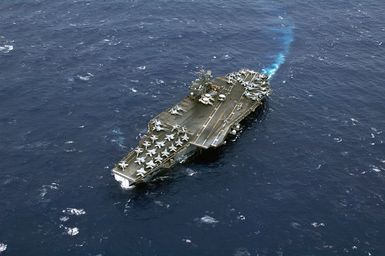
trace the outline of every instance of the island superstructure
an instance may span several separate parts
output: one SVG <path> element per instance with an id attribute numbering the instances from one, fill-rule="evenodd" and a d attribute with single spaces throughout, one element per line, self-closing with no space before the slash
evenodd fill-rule
<path id="1" fill-rule="evenodd" d="M 240 129 L 240 122 L 247 116 L 263 104 L 263 99 L 270 94 L 270 90 L 267 75 L 251 70 L 243 69 L 224 76 L 213 79 L 210 71 L 201 71 L 198 78 L 191 83 L 189 95 L 175 105 L 158 115 L 149 122 L 147 133 L 142 136 L 136 148 L 131 151 L 119 162 L 115 166 L 112 171 L 115 178 L 123 188 L 128 188 L 140 183 L 148 182 L 151 178 L 162 170 L 170 168 L 177 163 L 184 161 L 199 149 L 215 148 L 222 145 L 229 134 L 235 135 Z"/>

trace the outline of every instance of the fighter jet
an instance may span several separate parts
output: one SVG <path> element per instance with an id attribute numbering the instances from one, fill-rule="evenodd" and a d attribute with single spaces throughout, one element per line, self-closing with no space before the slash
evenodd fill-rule
<path id="1" fill-rule="evenodd" d="M 243 81 L 242 80 L 241 85 L 245 87 L 249 86 L 249 82 L 247 81 Z"/>
<path id="2" fill-rule="evenodd" d="M 144 141 L 143 146 L 147 149 L 151 144 L 149 141 Z"/>
<path id="3" fill-rule="evenodd" d="M 155 149 L 147 150 L 149 151 L 145 154 L 151 157 L 156 154 L 156 149 L 154 148 Z"/>
<path id="4" fill-rule="evenodd" d="M 245 91 L 243 94 L 244 96 L 249 97 L 252 95 L 249 91 Z"/>
<path id="5" fill-rule="evenodd" d="M 155 126 L 154 129 L 159 132 L 160 131 L 164 130 L 166 129 L 160 126 Z"/>
<path id="6" fill-rule="evenodd" d="M 173 143 L 169 148 L 171 152 L 175 152 L 177 149 L 174 145 Z"/>
<path id="7" fill-rule="evenodd" d="M 161 154 L 163 157 L 168 157 L 170 154 L 166 148 Z"/>
<path id="8" fill-rule="evenodd" d="M 183 115 L 177 111 L 177 110 L 173 108 L 168 111 L 173 115 Z"/>
<path id="9" fill-rule="evenodd" d="M 155 162 L 157 163 L 161 163 L 163 159 L 160 155 L 159 153 L 155 158 Z"/>
<path id="10" fill-rule="evenodd" d="M 161 126 L 162 125 L 161 121 L 160 121 L 156 119 L 153 121 L 153 122 L 155 126 Z"/>
<path id="11" fill-rule="evenodd" d="M 176 125 L 178 124 L 172 126 L 172 131 L 171 129 L 172 132 L 179 129 L 180 127 L 180 125 Z"/>
<path id="12" fill-rule="evenodd" d="M 181 111 L 185 112 L 187 111 L 178 105 L 176 105 L 175 108 L 177 111 Z"/>
<path id="13" fill-rule="evenodd" d="M 251 91 L 259 89 L 251 85 L 250 85 L 246 87 L 246 90 Z"/>
<path id="14" fill-rule="evenodd" d="M 159 149 L 165 146 L 165 141 L 158 141 L 160 142 L 156 142 L 156 147 L 160 148 Z"/>
<path id="15" fill-rule="evenodd" d="M 182 146 L 183 144 L 183 143 L 180 139 L 180 138 L 175 142 L 176 146 Z"/>
<path id="16" fill-rule="evenodd" d="M 188 141 L 189 139 L 188 135 L 186 134 L 185 134 L 181 137 L 182 139 L 182 141 Z"/>
<path id="17" fill-rule="evenodd" d="M 125 161 L 121 161 L 121 163 L 120 161 L 118 165 L 123 169 L 124 172 L 125 167 L 129 166 L 128 165 Z"/>
<path id="18" fill-rule="evenodd" d="M 136 158 L 136 160 L 134 162 L 140 165 L 141 164 L 145 162 L 145 157 L 140 157 Z"/>
<path id="19" fill-rule="evenodd" d="M 233 84 L 234 82 L 234 78 L 230 76 L 227 78 L 227 83 L 229 84 Z"/>
<path id="20" fill-rule="evenodd" d="M 152 161 L 154 160 L 150 160 L 150 161 L 146 163 L 146 168 L 148 169 L 152 169 L 157 165 Z"/>
<path id="21" fill-rule="evenodd" d="M 141 153 L 143 152 L 143 148 L 137 147 L 134 151 L 136 152 L 137 156 Z"/>
<path id="22" fill-rule="evenodd" d="M 158 138 L 159 137 L 154 134 L 149 138 L 153 141 L 151 142 L 155 142 Z"/>
<path id="23" fill-rule="evenodd" d="M 143 167 L 139 169 L 135 172 L 137 172 L 137 176 L 139 176 L 144 177 L 147 172 L 145 171 Z"/>
<path id="24" fill-rule="evenodd" d="M 182 126 L 184 127 L 181 127 L 180 132 L 181 133 L 187 133 L 187 131 L 186 127 Z"/>
<path id="25" fill-rule="evenodd" d="M 166 134 L 166 138 L 164 138 L 168 141 L 174 140 L 175 137 L 174 136 L 176 135 L 172 134 Z"/>

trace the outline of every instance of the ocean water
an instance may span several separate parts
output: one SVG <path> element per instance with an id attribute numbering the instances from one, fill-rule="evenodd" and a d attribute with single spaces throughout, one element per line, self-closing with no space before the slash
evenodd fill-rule
<path id="1" fill-rule="evenodd" d="M 300 0 L 284 1 L 162 0 L 158 1 L 126 0 L 97 1 L 93 0 L 1 0 L 0 5 L 0 255 L 7 255 L 269 255 L 385 255 L 385 45 L 384 0 L 362 1 L 351 0 L 321 1 Z M 244 67 L 264 71 L 269 74 L 273 93 L 259 114 L 247 120 L 240 137 L 209 156 L 177 166 L 157 181 L 143 188 L 126 191 L 121 189 L 110 174 L 111 167 L 137 143 L 138 136 L 145 132 L 148 120 L 186 95 L 189 83 L 200 68 L 211 69 L 215 75 L 223 75 Z"/>

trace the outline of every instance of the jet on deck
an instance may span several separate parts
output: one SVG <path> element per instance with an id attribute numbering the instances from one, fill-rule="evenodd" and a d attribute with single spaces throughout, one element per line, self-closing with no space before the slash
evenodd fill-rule
<path id="1" fill-rule="evenodd" d="M 141 139 L 137 147 L 126 156 L 113 168 L 112 172 L 116 180 L 120 182 L 122 187 L 127 188 L 139 183 L 148 181 L 161 170 L 172 167 L 175 163 L 184 161 L 199 148 L 206 149 L 223 145 L 228 134 L 236 134 L 240 127 L 239 122 L 256 109 L 261 106 L 265 97 L 269 95 L 270 91 L 267 75 L 250 70 L 244 69 L 237 72 L 213 79 L 210 71 L 201 71 L 198 79 L 192 82 L 190 89 L 190 94 L 174 106 L 161 113 L 149 122 L 147 133 Z"/>

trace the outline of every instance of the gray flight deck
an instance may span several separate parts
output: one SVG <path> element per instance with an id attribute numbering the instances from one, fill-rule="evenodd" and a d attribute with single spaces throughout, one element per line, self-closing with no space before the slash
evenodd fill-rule
<path id="1" fill-rule="evenodd" d="M 226 76 L 217 78 L 212 80 L 210 72 L 201 73 L 200 78 L 192 82 L 190 89 L 190 95 L 186 97 L 176 105 L 161 113 L 150 121 L 147 134 L 142 137 L 137 147 L 119 162 L 112 171 L 116 180 L 120 182 L 123 188 L 147 181 L 162 169 L 170 168 L 177 162 L 182 162 L 199 148 L 205 149 L 222 145 L 229 133 L 234 134 L 239 130 L 239 122 L 261 105 L 264 98 L 270 93 L 267 76 L 254 71 L 244 69 Z"/>

